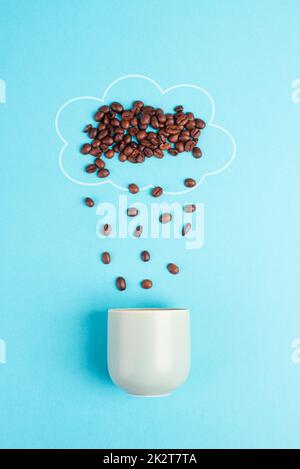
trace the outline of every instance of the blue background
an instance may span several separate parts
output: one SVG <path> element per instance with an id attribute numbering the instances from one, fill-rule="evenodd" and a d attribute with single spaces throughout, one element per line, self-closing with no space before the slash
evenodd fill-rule
<path id="1" fill-rule="evenodd" d="M 7 363 L 0 366 L 0 447 L 77 448 L 281 447 L 299 446 L 300 418 L 299 394 L 300 370 L 291 360 L 291 341 L 300 336 L 299 303 L 299 215 L 300 193 L 299 189 L 300 107 L 291 101 L 291 82 L 300 76 L 300 5 L 298 1 L 166 1 L 0 0 L 0 76 L 7 84 L 7 104 L 0 104 L 1 194 L 1 227 L 0 336 L 7 344 Z M 205 205 L 205 246 L 189 254 L 178 244 L 171 246 L 184 270 L 180 278 L 167 276 L 158 263 L 164 261 L 165 243 L 148 242 L 157 260 L 148 267 L 157 284 L 149 293 L 135 287 L 144 266 L 131 258 L 139 252 L 139 247 L 128 248 L 127 241 L 112 240 L 110 248 L 118 262 L 106 269 L 99 263 L 100 241 L 95 235 L 96 213 L 83 208 L 81 201 L 85 189 L 68 181 L 58 169 L 58 155 L 62 145 L 55 132 L 54 121 L 57 110 L 66 100 L 83 95 L 100 96 L 111 81 L 130 73 L 146 74 L 165 88 L 178 83 L 195 83 L 209 90 L 216 102 L 216 122 L 231 130 L 238 144 L 237 159 L 227 171 L 206 181 L 192 195 Z M 192 372 L 187 384 L 167 399 L 137 399 L 126 395 L 110 383 L 105 366 L 105 342 L 106 312 L 109 306 L 189 306 L 192 314 Z M 121 294 L 114 289 L 113 278 L 120 266 L 128 272 L 130 288 Z M 102 187 L 89 192 L 98 199 L 113 200 L 118 196 L 111 186 Z M 139 200 L 149 201 L 148 194 L 141 194 Z M 187 193 L 181 201 L 192 201 Z"/>

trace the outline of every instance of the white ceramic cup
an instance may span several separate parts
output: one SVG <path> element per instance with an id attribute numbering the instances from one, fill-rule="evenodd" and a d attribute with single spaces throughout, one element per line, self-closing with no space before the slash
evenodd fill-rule
<path id="1" fill-rule="evenodd" d="M 130 394 L 146 397 L 153 397 L 167 395 L 184 383 L 188 376 L 190 367 L 190 337 L 189 310 L 183 309 L 146 308 L 148 309 L 110 309 L 108 315 L 108 368 L 112 381 L 118 386 Z"/>

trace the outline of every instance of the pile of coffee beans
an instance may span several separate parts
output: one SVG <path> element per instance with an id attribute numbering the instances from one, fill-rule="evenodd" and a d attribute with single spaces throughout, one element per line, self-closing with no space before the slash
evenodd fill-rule
<path id="1" fill-rule="evenodd" d="M 162 109 L 147 105 L 138 100 L 133 102 L 132 106 L 126 110 L 121 103 L 114 102 L 110 105 L 102 105 L 94 115 L 95 125 L 88 124 L 83 131 L 90 137 L 90 142 L 84 144 L 81 148 L 81 153 L 85 155 L 91 155 L 95 157 L 94 162 L 86 166 L 86 173 L 97 173 L 98 178 L 107 178 L 110 173 L 103 158 L 110 159 L 117 155 L 121 162 L 142 163 L 148 158 L 155 157 L 160 159 L 164 157 L 166 152 L 174 157 L 183 152 L 191 152 L 195 158 L 200 158 L 202 154 L 201 149 L 197 147 L 199 136 L 206 125 L 204 120 L 195 117 L 192 112 L 184 112 L 183 106 L 179 105 L 174 108 L 174 113 L 165 113 Z M 160 188 L 154 188 L 151 194 L 155 197 L 161 195 Z M 137 193 L 135 184 L 130 184 L 129 189 L 131 193 Z"/>

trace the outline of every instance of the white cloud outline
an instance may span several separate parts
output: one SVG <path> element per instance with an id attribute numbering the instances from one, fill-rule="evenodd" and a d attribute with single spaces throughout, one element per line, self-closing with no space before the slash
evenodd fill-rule
<path id="1" fill-rule="evenodd" d="M 81 100 L 92 100 L 103 103 L 108 93 L 113 86 L 119 82 L 128 79 L 143 79 L 151 83 L 164 95 L 173 90 L 181 88 L 192 88 L 204 93 L 208 98 L 211 104 L 212 108 L 211 116 L 207 123 L 207 126 L 216 128 L 228 136 L 232 144 L 232 153 L 228 162 L 220 168 L 214 171 L 204 173 L 198 182 L 195 186 L 178 192 L 164 191 L 164 194 L 169 195 L 178 195 L 186 193 L 196 189 L 199 185 L 203 183 L 206 177 L 215 175 L 221 173 L 229 167 L 235 158 L 237 146 L 234 138 L 230 132 L 225 128 L 219 125 L 212 123 L 215 115 L 215 104 L 213 99 L 207 90 L 197 85 L 191 84 L 182 84 L 174 85 L 164 90 L 160 86 L 156 81 L 144 75 L 136 74 L 131 74 L 129 75 L 125 75 L 118 78 L 108 85 L 104 92 L 102 98 L 100 98 L 89 96 L 82 96 L 70 99 L 61 106 L 56 115 L 55 122 L 55 128 L 58 135 L 64 144 L 59 154 L 59 166 L 62 172 L 70 181 L 80 185 L 89 186 L 99 186 L 105 184 L 110 184 L 118 189 L 128 192 L 128 188 L 119 185 L 109 178 L 103 181 L 92 183 L 83 182 L 74 178 L 68 174 L 63 165 L 63 154 L 69 143 L 63 136 L 59 127 L 59 119 L 62 112 L 69 104 Z M 151 184 L 140 188 L 141 192 L 153 187 L 155 185 Z"/>

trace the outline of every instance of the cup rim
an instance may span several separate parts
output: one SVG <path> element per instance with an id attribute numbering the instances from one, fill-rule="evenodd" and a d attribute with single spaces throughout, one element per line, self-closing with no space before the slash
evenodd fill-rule
<path id="1" fill-rule="evenodd" d="M 140 312 L 168 312 L 172 311 L 177 312 L 183 311 L 182 312 L 190 311 L 189 310 L 188 308 L 162 308 L 158 307 L 156 308 L 118 308 L 108 309 L 109 313 L 114 313 L 119 312 L 121 313 L 126 312 L 124 313 L 133 312 L 133 313 Z"/>

